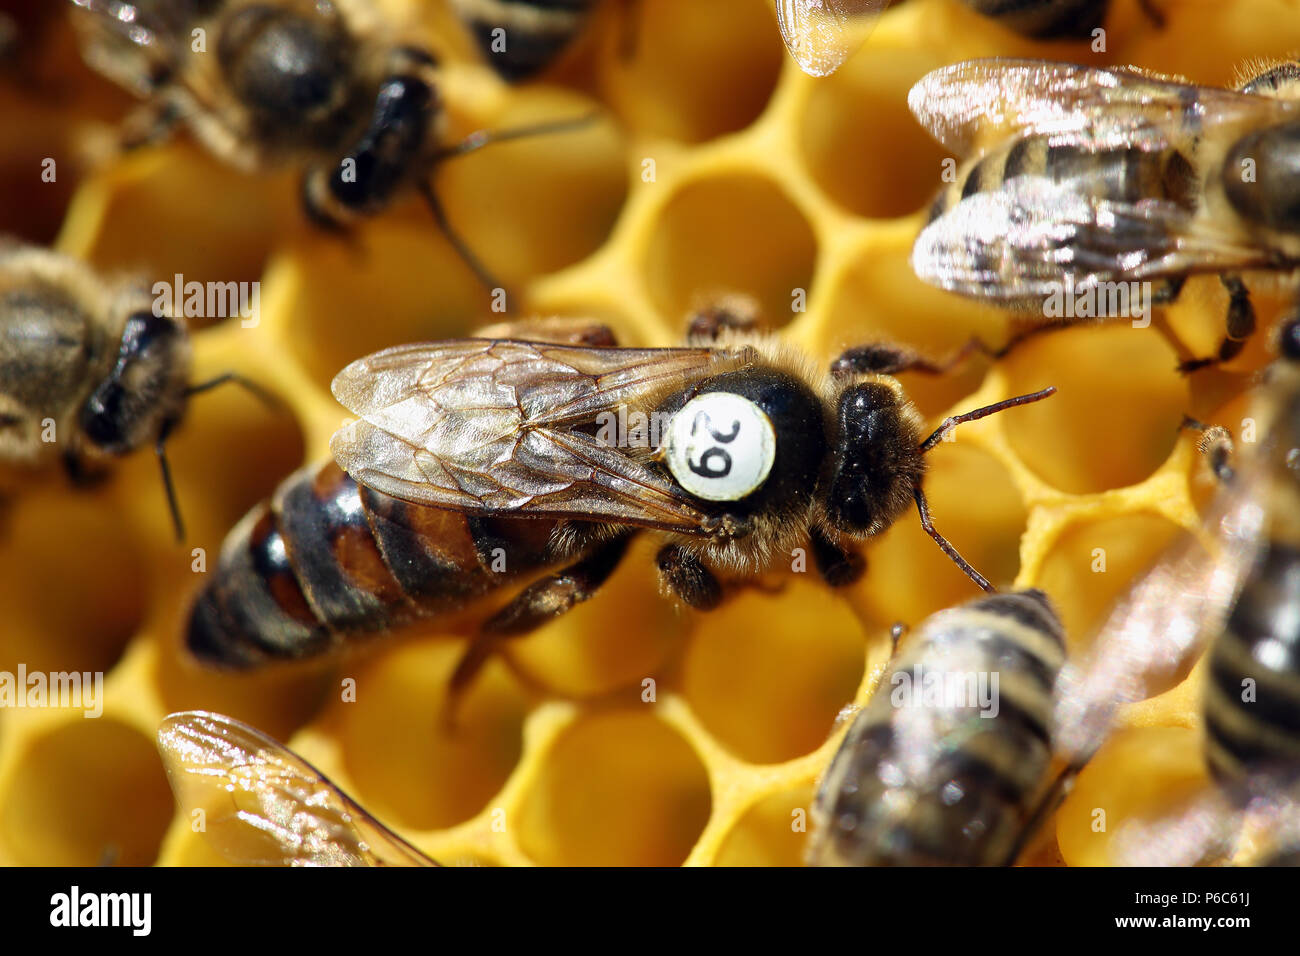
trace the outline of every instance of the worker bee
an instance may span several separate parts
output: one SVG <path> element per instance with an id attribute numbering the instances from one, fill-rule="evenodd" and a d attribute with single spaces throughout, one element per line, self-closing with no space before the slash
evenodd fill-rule
<path id="1" fill-rule="evenodd" d="M 878 17 L 889 6 L 889 0 L 775 0 L 779 28 L 791 56 L 805 73 L 819 77 L 834 73 L 869 35 Z M 1028 37 L 1065 39 L 1089 36 L 1105 19 L 1110 0 L 964 0 L 967 6 Z M 1163 26 L 1163 16 L 1150 0 L 1139 0 L 1143 13 L 1157 26 Z"/>
<path id="2" fill-rule="evenodd" d="M 394 44 L 364 0 L 73 0 L 87 62 L 110 78 L 148 100 L 147 116 L 136 120 L 139 141 L 158 139 L 183 120 L 209 149 L 245 170 L 290 166 L 303 169 L 302 200 L 307 217 L 322 226 L 339 228 L 384 210 L 402 191 L 416 190 L 459 255 L 489 289 L 500 285 L 453 230 L 429 178 L 437 164 L 501 140 L 578 127 L 592 117 L 507 131 L 476 133 L 461 143 L 448 143 L 444 111 L 439 98 L 439 61 L 425 49 Z"/>
<path id="3" fill-rule="evenodd" d="M 1176 819 L 1130 826 L 1116 836 L 1119 860 L 1129 865 L 1187 865 L 1209 857 L 1225 858 L 1248 820 L 1273 833 L 1277 861 L 1300 846 L 1295 784 L 1300 778 L 1300 745 L 1293 703 L 1300 674 L 1300 480 L 1300 314 L 1280 327 L 1280 358 L 1271 368 L 1253 414 L 1265 438 L 1241 467 L 1233 466 L 1225 429 L 1207 430 L 1203 450 L 1225 486 L 1207 521 L 1208 539 L 1183 537 L 1113 610 L 1087 655 L 1066 661 L 1059 623 L 1042 595 L 1032 591 L 980 599 L 930 618 L 895 666 L 889 687 L 882 684 L 853 724 L 823 778 L 815 810 L 810 862 L 859 864 L 1011 864 L 1112 731 L 1119 706 L 1144 699 L 1184 674 L 1197 654 L 1209 644 L 1208 684 L 1203 702 L 1207 764 L 1220 789 L 1195 799 Z M 917 707 L 895 699 L 901 673 L 914 697 L 923 671 L 941 679 L 962 678 L 960 698 Z M 1014 690 L 978 698 L 972 678 L 996 674 Z M 980 720 L 995 697 L 999 706 L 987 725 Z"/>
<path id="4" fill-rule="evenodd" d="M 1065 656 L 1064 636 L 1058 617 L 1043 591 L 1027 590 L 984 597 L 934 615 L 922 624 L 852 724 L 822 779 L 812 815 L 808 862 L 820 865 L 999 865 L 1013 863 L 1041 815 L 1051 789 L 1053 688 Z"/>
<path id="5" fill-rule="evenodd" d="M 486 608 L 467 623 L 479 636 L 451 681 L 456 691 L 505 637 L 526 633 L 590 597 L 613 572 L 634 534 L 645 529 L 661 536 L 656 565 L 663 590 L 689 607 L 708 611 L 724 598 L 722 575 L 742 581 L 806 545 L 823 577 L 834 586 L 850 583 L 863 569 L 854 545 L 886 530 L 913 504 L 930 536 L 980 588 L 992 587 L 933 526 L 922 488 L 927 452 L 957 425 L 1049 396 L 1053 387 L 952 417 L 924 440 L 922 419 L 892 376 L 909 362 L 903 353 L 883 348 L 849 350 L 825 375 L 791 349 L 712 315 L 693 326 L 702 337 L 686 348 L 616 348 L 610 330 L 596 325 L 558 343 L 539 340 L 541 325 L 505 325 L 497 337 L 394 347 L 352 363 L 333 380 L 334 395 L 358 418 L 336 432 L 330 445 L 337 463 L 303 470 L 282 484 L 269 504 L 253 510 L 225 541 L 216 577 L 197 599 L 188 627 L 188 646 L 203 662 L 238 667 L 318 654 L 344 642 L 430 615 L 449 625 L 475 604 Z"/>
<path id="6" fill-rule="evenodd" d="M 1077 316 L 1130 315 L 1175 300 L 1189 275 L 1217 273 L 1229 294 L 1226 333 L 1216 354 L 1183 362 L 1185 372 L 1236 357 L 1255 328 L 1257 318 L 1242 274 L 1256 270 L 1293 276 L 1300 253 L 1300 223 L 1292 213 L 1291 145 L 1300 111 L 1300 64 L 1286 63 L 1266 69 L 1234 90 L 1206 87 L 1129 68 L 1099 68 L 1041 61 L 991 59 L 959 64 L 931 72 L 912 89 L 908 103 L 921 122 L 947 149 L 973 158 L 938 198 L 912 252 L 912 266 L 920 278 L 941 288 L 1003 305 L 1038 310 L 1039 321 L 1070 321 L 1076 312 L 1053 310 L 1065 291 L 1073 301 L 1090 303 Z"/>
<path id="7" fill-rule="evenodd" d="M 440 865 L 375 819 L 303 758 L 250 726 L 216 713 L 193 711 L 172 714 L 163 719 L 156 736 L 170 784 L 183 811 L 192 816 L 200 812 L 206 840 L 232 862 L 248 865 L 312 866 L 436 866 Z"/>
<path id="8" fill-rule="evenodd" d="M 198 384 L 190 384 L 191 344 L 184 323 L 156 310 L 154 297 L 130 281 L 104 281 L 83 263 L 47 250 L 15 242 L 0 242 L 0 464 L 36 471 L 59 460 L 75 485 L 84 485 L 102 477 L 109 460 L 151 444 L 157 454 L 178 537 L 184 537 L 164 446 L 180 421 L 190 396 L 230 381 L 258 390 L 232 373 Z"/>
<path id="9" fill-rule="evenodd" d="M 1292 313 L 1279 327 L 1279 358 L 1269 367 L 1252 409 L 1262 439 L 1235 464 L 1222 427 L 1207 431 L 1203 448 L 1224 484 L 1206 522 L 1207 540 L 1186 537 L 1134 588 L 1107 621 L 1095 645 L 1091 663 L 1063 668 L 1058 707 L 1064 746 L 1082 756 L 1094 751 L 1106 734 L 1118 704 L 1146 698 L 1153 686 L 1168 685 L 1208 644 L 1207 677 L 1202 700 L 1206 763 L 1219 791 L 1195 802 L 1185 819 L 1165 828 L 1160 841 L 1133 841 L 1131 852 L 1145 843 L 1142 859 L 1154 864 L 1153 847 L 1182 842 L 1181 852 L 1194 861 L 1238 832 L 1245 817 L 1261 814 L 1300 823 L 1286 807 L 1294 805 L 1300 773 L 1300 743 L 1294 703 L 1300 678 L 1300 482 L 1300 314 Z"/>

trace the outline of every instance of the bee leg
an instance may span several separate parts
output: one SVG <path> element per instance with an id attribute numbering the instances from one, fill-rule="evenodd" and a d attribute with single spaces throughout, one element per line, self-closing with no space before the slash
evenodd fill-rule
<path id="1" fill-rule="evenodd" d="M 1164 12 L 1155 4 L 1154 0 L 1138 0 L 1138 6 L 1141 11 L 1157 30 L 1163 30 L 1167 22 Z"/>
<path id="2" fill-rule="evenodd" d="M 590 598 L 610 576 L 623 558 L 632 535 L 622 534 L 599 544 L 577 562 L 532 584 L 486 622 L 459 662 L 450 680 L 445 715 L 449 722 L 454 716 L 458 702 L 482 667 L 500 647 L 504 640 L 526 634 Z"/>
<path id="3" fill-rule="evenodd" d="M 853 583 L 860 579 L 866 569 L 866 562 L 863 556 L 854 549 L 843 546 L 833 541 L 816 528 L 810 532 L 810 542 L 814 561 L 824 581 L 832 587 L 842 587 Z"/>
<path id="4" fill-rule="evenodd" d="M 753 331 L 759 324 L 758 305 L 744 296 L 732 296 L 699 310 L 693 314 L 688 325 L 687 338 L 689 344 L 709 344 L 717 341 L 727 331 Z"/>
<path id="5" fill-rule="evenodd" d="M 1221 276 L 1220 281 L 1228 292 L 1230 299 L 1226 322 L 1226 334 L 1220 344 L 1217 356 L 1180 362 L 1179 370 L 1186 374 L 1202 368 L 1231 360 L 1241 352 L 1246 342 L 1256 329 L 1256 314 L 1247 288 L 1240 278 L 1233 276 Z"/>
<path id="6" fill-rule="evenodd" d="M 143 105 L 132 111 L 122 122 L 118 136 L 118 146 L 125 152 L 160 143 L 170 138 L 181 119 L 181 114 L 177 104 L 169 99 L 163 98 Z"/>
<path id="7" fill-rule="evenodd" d="M 1198 432 L 1201 436 L 1198 442 L 1198 450 L 1205 458 L 1212 473 L 1219 482 L 1226 485 L 1232 483 L 1235 473 L 1232 463 L 1234 455 L 1234 447 L 1231 433 L 1224 426 L 1211 426 L 1185 415 L 1180 428 Z"/>
<path id="8" fill-rule="evenodd" d="M 1086 764 L 1088 757 L 1075 759 L 1061 771 L 1043 793 L 1016 837 L 1006 857 L 999 864 L 1006 867 L 1013 866 L 1033 843 L 1045 823 L 1060 806 L 1071 790 L 1075 780 Z"/>
<path id="9" fill-rule="evenodd" d="M 993 359 L 1001 357 L 1007 350 L 993 350 L 977 337 L 972 337 L 967 343 L 947 358 L 937 363 L 908 348 L 880 343 L 853 347 L 848 349 L 832 362 L 831 373 L 836 379 L 865 374 L 879 374 L 894 375 L 909 371 L 935 375 L 946 374 L 978 352 Z"/>
<path id="10" fill-rule="evenodd" d="M 721 585 L 716 576 L 694 555 L 679 545 L 670 544 L 662 548 L 655 559 L 663 589 L 690 607 L 699 610 L 711 610 L 720 604 L 723 596 Z"/>

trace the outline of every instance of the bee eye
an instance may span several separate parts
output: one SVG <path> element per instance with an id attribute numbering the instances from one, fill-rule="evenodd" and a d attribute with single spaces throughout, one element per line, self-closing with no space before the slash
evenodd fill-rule
<path id="1" fill-rule="evenodd" d="M 113 448 L 121 443 L 124 431 L 122 422 L 123 412 L 124 389 L 118 382 L 111 380 L 100 385 L 91 395 L 82 409 L 80 423 L 82 431 L 96 445 L 105 448 Z"/>
<path id="2" fill-rule="evenodd" d="M 1243 216 L 1261 225 L 1285 231 L 1300 231 L 1300 123 L 1293 122 L 1260 130 L 1243 137 L 1230 152 L 1223 167 L 1222 179 L 1229 202 Z"/>
<path id="3" fill-rule="evenodd" d="M 150 312 L 145 311 L 131 314 L 125 323 L 120 350 L 122 357 L 141 354 L 157 343 L 176 336 L 179 332 L 175 322 L 169 318 L 157 316 Z"/>
<path id="4" fill-rule="evenodd" d="M 674 478 L 690 494 L 707 501 L 737 501 L 756 491 L 767 478 L 775 460 L 775 433 L 770 419 L 756 404 L 744 397 L 728 392 L 710 392 L 693 398 L 671 419 L 666 440 L 668 467 Z"/>

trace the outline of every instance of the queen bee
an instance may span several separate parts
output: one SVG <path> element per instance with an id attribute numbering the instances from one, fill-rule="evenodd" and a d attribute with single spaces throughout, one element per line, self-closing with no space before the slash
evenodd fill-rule
<path id="1" fill-rule="evenodd" d="M 826 373 L 769 336 L 754 334 L 725 312 L 697 319 L 693 344 L 685 348 L 623 349 L 602 327 L 516 323 L 497 330 L 502 336 L 396 347 L 352 363 L 333 382 L 334 393 L 358 418 L 336 433 L 331 444 L 337 464 L 306 468 L 282 484 L 271 501 L 252 511 L 226 540 L 215 578 L 198 598 L 188 628 L 188 646 L 200 659 L 219 666 L 248 667 L 323 653 L 343 643 L 425 617 L 480 633 L 452 681 L 460 688 L 501 639 L 530 631 L 590 597 L 612 573 L 636 533 L 658 537 L 657 570 L 663 590 L 689 607 L 708 611 L 724 598 L 724 579 L 745 580 L 806 545 L 826 582 L 839 587 L 856 579 L 864 565 L 855 545 L 882 532 L 914 505 L 930 537 L 982 588 L 992 588 L 933 527 L 922 486 L 927 452 L 958 424 L 1051 395 L 1051 388 L 950 418 L 926 439 L 922 420 L 892 375 L 921 361 L 895 349 L 851 348 Z M 665 422 L 660 441 L 611 446 L 601 426 L 616 421 Z"/>

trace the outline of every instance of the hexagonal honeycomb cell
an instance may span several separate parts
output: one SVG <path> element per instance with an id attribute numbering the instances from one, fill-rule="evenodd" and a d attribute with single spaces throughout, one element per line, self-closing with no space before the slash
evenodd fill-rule
<path id="1" fill-rule="evenodd" d="M 100 269 L 158 279 L 260 281 L 260 323 L 196 323 L 196 380 L 235 370 L 274 394 L 274 407 L 233 389 L 197 396 L 169 451 L 190 540 L 174 543 L 153 457 L 142 450 L 90 492 L 39 482 L 7 502 L 0 553 L 0 669 L 104 671 L 103 717 L 56 709 L 0 709 L 0 864 L 92 864 L 106 858 L 174 866 L 220 862 L 173 807 L 151 740 L 162 716 L 184 708 L 225 712 L 285 741 L 418 847 L 444 862 L 489 865 L 783 865 L 801 862 L 814 785 L 838 743 L 837 711 L 867 699 L 889 658 L 889 629 L 975 595 L 909 514 L 867 549 L 868 575 L 838 594 L 797 571 L 773 573 L 711 615 L 685 611 L 658 595 L 649 543 L 639 542 L 601 595 L 503 650 L 471 690 L 452 729 L 439 722 L 449 677 L 465 641 L 427 628 L 349 656 L 246 676 L 206 673 L 181 654 L 185 616 L 231 525 L 300 464 L 320 459 L 343 416 L 327 387 L 344 363 L 390 344 L 462 336 L 494 318 L 482 289 L 414 198 L 339 237 L 304 222 L 293 175 L 236 172 L 185 137 L 121 154 L 111 148 L 132 100 L 81 65 L 60 4 L 2 2 L 25 29 L 21 54 L 0 67 L 0 229 L 80 257 Z M 996 343 L 1008 333 L 1006 314 L 923 286 L 906 263 L 945 155 L 907 114 L 906 92 L 929 69 L 975 56 L 1019 55 L 1138 66 L 1226 84 L 1240 63 L 1300 49 L 1300 21 L 1281 0 L 1156 0 L 1169 22 L 1159 31 L 1130 0 L 1114 0 L 1104 53 L 1079 43 L 1027 41 L 952 0 L 898 2 L 836 76 L 805 77 L 784 54 L 769 0 L 607 0 L 573 48 L 536 82 L 508 87 L 475 58 L 472 43 L 440 0 L 381 0 L 376 5 L 442 56 L 453 129 L 502 128 L 598 110 L 588 129 L 503 143 L 439 168 L 437 187 L 466 241 L 514 291 L 523 314 L 597 318 L 629 345 L 677 344 L 689 311 L 721 295 L 750 295 L 782 336 L 826 362 L 847 345 L 885 339 L 943 357 L 976 335 Z M 928 420 L 1053 384 L 1055 399 L 964 427 L 934 454 L 927 486 L 938 526 L 998 584 L 1046 588 L 1081 649 L 1106 608 L 1179 530 L 1194 525 L 1207 493 L 1192 440 L 1177 430 L 1183 414 L 1237 424 L 1245 385 L 1269 357 L 1261 336 L 1228 368 L 1180 377 L 1177 358 L 1210 350 L 1223 326 L 1224 297 L 1212 279 L 1197 279 L 1151 329 L 1099 325 L 1039 335 L 998 363 L 976 358 L 947 377 L 902 376 Z M 1156 812 L 1201 783 L 1196 671 L 1123 714 L 1123 728 L 1084 773 L 1034 862 L 1107 863 L 1109 844 L 1090 827 L 1092 807 L 1105 806 L 1113 819 Z M 1265 291 L 1258 303 L 1265 322 L 1281 305 Z M 41 182 L 42 159 L 57 160 L 57 180 Z"/>

